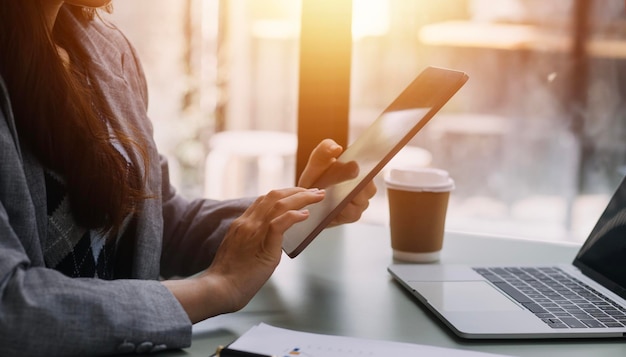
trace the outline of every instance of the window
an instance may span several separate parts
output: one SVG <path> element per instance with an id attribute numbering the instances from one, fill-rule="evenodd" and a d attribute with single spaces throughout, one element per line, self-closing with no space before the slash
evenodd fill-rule
<path id="1" fill-rule="evenodd" d="M 370 11 L 372 2 L 381 8 L 375 12 L 386 17 L 376 27 L 386 29 L 363 37 L 355 36 L 353 78 L 352 125 L 357 129 L 361 122 L 371 118 L 424 66 L 429 64 L 465 70 L 470 76 L 470 81 L 431 123 L 413 140 L 412 145 L 425 149 L 432 155 L 431 165 L 447 169 L 456 180 L 457 188 L 452 195 L 446 229 L 543 239 L 583 241 L 625 172 L 625 128 L 622 86 L 625 38 L 619 35 L 624 23 L 624 2 L 619 0 L 595 2 L 581 0 L 550 3 L 537 1 L 467 1 L 453 0 L 440 2 L 388 0 L 366 2 L 356 0 L 354 15 Z M 588 51 L 584 51 L 586 39 Z"/>
<path id="2" fill-rule="evenodd" d="M 154 136 L 161 153 L 168 156 L 172 181 L 182 194 L 189 197 L 197 197 L 203 194 L 204 161 L 207 150 L 207 138 L 215 131 L 218 94 L 217 58 L 218 22 L 219 12 L 218 1 L 190 0 L 147 0 L 117 1 L 113 0 L 113 14 L 103 15 L 122 30 L 137 50 L 146 75 L 149 89 L 149 114 L 154 126 Z"/>
<path id="3" fill-rule="evenodd" d="M 471 80 L 417 136 L 394 164 L 409 163 L 439 167 L 449 170 L 458 185 L 450 200 L 447 229 L 539 239 L 583 241 L 626 171 L 626 126 L 624 100 L 626 45 L 624 2 L 620 0 L 566 0 L 555 2 L 524 0 L 440 0 L 352 0 L 352 56 L 349 125 L 351 139 L 370 123 L 395 96 L 428 64 L 467 71 Z M 202 195 L 203 167 L 212 134 L 224 130 L 296 133 L 297 127 L 298 76 L 301 0 L 254 0 L 139 0 L 115 2 L 114 20 L 134 42 L 145 65 L 151 92 L 151 114 L 159 147 L 177 166 L 178 185 L 186 196 Z M 362 220 L 385 224 L 387 215 L 384 191 L 379 178 L 379 192 Z M 293 166 L 285 165 L 285 176 L 292 174 Z"/>

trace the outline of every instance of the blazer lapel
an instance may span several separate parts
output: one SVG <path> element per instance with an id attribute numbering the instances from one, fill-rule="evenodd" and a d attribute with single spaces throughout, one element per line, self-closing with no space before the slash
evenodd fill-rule
<path id="1" fill-rule="evenodd" d="M 43 169 L 36 159 L 30 154 L 28 150 L 22 150 L 18 136 L 16 126 L 11 107 L 7 89 L 1 77 L 0 78 L 0 108 L 6 121 L 7 128 L 11 135 L 14 143 L 17 154 L 17 159 L 21 163 L 24 176 L 21 177 L 26 179 L 26 185 L 22 187 L 27 191 L 31 198 L 34 210 L 34 218 L 36 222 L 36 229 L 41 247 L 45 246 L 46 235 L 47 215 L 46 196 Z M 39 251 L 38 249 L 30 249 L 31 253 Z M 25 202 L 20 202 L 20 204 L 25 204 Z M 43 263 L 43 257 L 40 262 Z M 24 231 L 20 233 L 26 234 Z M 39 262 L 32 262 L 36 264 Z"/>
<path id="2" fill-rule="evenodd" d="M 157 279 L 159 275 L 159 267 L 161 252 L 162 226 L 161 187 L 161 176 L 157 150 L 152 139 L 152 126 L 147 114 L 147 98 L 144 85 L 138 80 L 140 72 L 132 52 L 121 50 L 117 42 L 126 40 L 113 31 L 98 28 L 99 23 L 85 28 L 76 20 L 75 26 L 79 36 L 83 36 L 82 44 L 95 61 L 89 64 L 90 73 L 94 79 L 93 84 L 105 97 L 110 113 L 118 119 L 120 130 L 131 135 L 143 135 L 148 155 L 152 160 L 147 168 L 148 172 L 144 171 L 145 165 L 136 152 L 128 153 L 131 161 L 147 180 L 147 193 L 154 197 L 146 200 L 137 218 L 137 228 L 132 275 L 137 278 Z"/>

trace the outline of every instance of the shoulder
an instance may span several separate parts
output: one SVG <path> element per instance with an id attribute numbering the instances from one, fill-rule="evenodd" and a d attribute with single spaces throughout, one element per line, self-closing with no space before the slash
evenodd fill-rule
<path id="1" fill-rule="evenodd" d="M 95 73 L 102 77 L 109 75 L 123 79 L 127 84 L 131 86 L 134 93 L 140 93 L 147 105 L 147 85 L 141 63 L 134 47 L 121 30 L 114 24 L 105 18 L 97 17 L 90 21 L 83 20 L 69 10 L 65 10 L 76 37 L 80 45 L 89 56 Z M 100 78 L 106 80 L 107 78 Z"/>
<path id="2" fill-rule="evenodd" d="M 96 53 L 104 55 L 108 54 L 110 58 L 114 58 L 122 53 L 129 54 L 134 56 L 135 54 L 131 44 L 121 30 L 114 24 L 105 18 L 97 15 L 93 20 L 86 20 L 81 17 L 81 14 L 66 8 L 62 8 L 63 21 L 67 21 L 77 40 L 90 54 Z"/>

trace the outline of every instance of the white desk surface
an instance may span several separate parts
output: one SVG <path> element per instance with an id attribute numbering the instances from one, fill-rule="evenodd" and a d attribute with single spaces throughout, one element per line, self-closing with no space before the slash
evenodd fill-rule
<path id="1" fill-rule="evenodd" d="M 308 332 L 397 341 L 520 356 L 574 357 L 579 356 L 626 356 L 626 340 L 578 340 L 556 341 L 539 340 L 525 341 L 471 341 L 457 338 L 414 298 L 394 281 L 385 269 L 392 261 L 387 226 L 356 224 L 326 230 L 299 256 L 292 260 L 285 256 L 274 275 L 247 307 L 236 313 L 219 316 L 195 325 L 192 346 L 186 350 L 165 352 L 163 356 L 210 356 L 218 345 L 228 344 L 254 325 L 263 322 L 279 327 Z M 448 232 L 445 239 L 441 263 L 503 264 L 546 263 L 570 263 L 578 250 L 578 245 L 550 243 L 491 237 Z"/>

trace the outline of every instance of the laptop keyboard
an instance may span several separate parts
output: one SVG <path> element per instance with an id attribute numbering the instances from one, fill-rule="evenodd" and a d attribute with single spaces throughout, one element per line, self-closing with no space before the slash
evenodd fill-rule
<path id="1" fill-rule="evenodd" d="M 559 329 L 566 328 L 591 328 L 622 327 L 626 326 L 626 309 L 592 288 L 558 268 L 552 267 L 542 268 L 504 267 L 502 268 L 473 268 L 476 272 L 480 274 L 494 285 L 532 312 L 550 327 Z"/>

